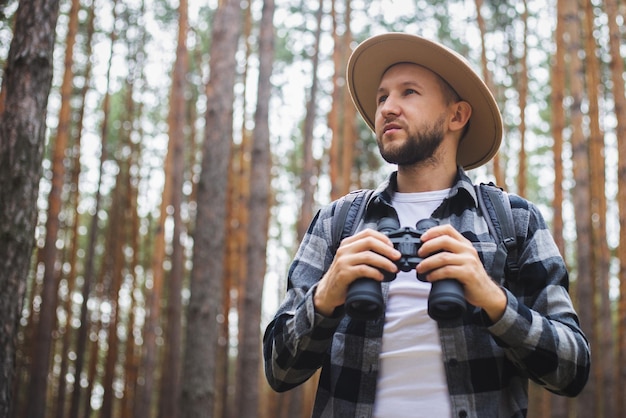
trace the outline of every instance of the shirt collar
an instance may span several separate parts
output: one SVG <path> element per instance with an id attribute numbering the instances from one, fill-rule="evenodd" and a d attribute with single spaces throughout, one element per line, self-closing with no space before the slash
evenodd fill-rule
<path id="1" fill-rule="evenodd" d="M 478 207 L 478 203 L 475 189 L 473 183 L 462 167 L 458 166 L 455 182 L 452 186 L 448 195 L 448 200 L 453 200 L 465 198 L 469 200 L 475 207 Z M 380 199 L 389 205 L 394 194 L 397 190 L 397 171 L 393 171 L 384 182 L 380 184 L 373 194 L 372 200 Z"/>

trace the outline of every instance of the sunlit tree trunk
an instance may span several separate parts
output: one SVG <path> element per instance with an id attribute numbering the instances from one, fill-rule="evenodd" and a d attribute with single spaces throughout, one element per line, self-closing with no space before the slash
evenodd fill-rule
<path id="1" fill-rule="evenodd" d="M 313 133 L 316 119 L 318 102 L 318 86 L 319 82 L 317 74 L 320 60 L 319 53 L 320 40 L 322 32 L 321 22 L 323 14 L 323 0 L 320 0 L 316 14 L 316 20 L 315 43 L 311 59 L 312 63 L 312 76 L 306 110 L 303 132 L 302 152 L 303 156 L 302 169 L 300 180 L 302 196 L 302 201 L 300 214 L 297 225 L 297 241 L 301 241 L 313 217 L 314 203 L 314 196 L 317 182 L 316 179 L 318 174 L 315 169 L 315 163 L 313 153 Z"/>
<path id="2" fill-rule="evenodd" d="M 193 268 L 191 274 L 185 353 L 184 357 L 181 414 L 182 418 L 199 418 L 213 415 L 216 394 L 215 387 L 217 343 L 219 334 L 218 315 L 227 314 L 222 311 L 225 232 L 227 179 L 232 137 L 234 88 L 237 63 L 235 57 L 241 30 L 240 3 L 233 0 L 223 0 L 214 14 L 210 63 L 210 78 L 207 88 L 207 104 L 205 136 L 203 146 L 202 169 L 198 186 L 196 225 L 194 241 Z"/>
<path id="3" fill-rule="evenodd" d="M 617 168 L 619 222 L 620 226 L 626 225 L 626 97 L 623 79 L 624 69 L 624 64 L 620 49 L 623 42 L 620 28 L 617 22 L 619 18 L 618 9 L 618 2 L 614 0 L 605 0 L 605 9 L 608 17 L 609 41 L 609 47 L 611 58 L 609 65 L 611 71 L 612 89 L 615 110 L 617 147 L 618 151 Z M 619 245 L 617 249 L 617 257 L 619 261 L 620 294 L 618 310 L 618 337 L 617 352 L 618 358 L 614 371 L 616 375 L 615 392 L 618 403 L 615 416 L 624 416 L 626 412 L 626 228 L 621 227 L 619 234 Z"/>
<path id="4" fill-rule="evenodd" d="M 161 384 L 158 417 L 163 418 L 179 418 L 179 403 L 181 367 L 182 361 L 181 355 L 182 319 L 182 285 L 184 273 L 184 255 L 181 237 L 183 230 L 181 211 L 183 200 L 183 188 L 185 164 L 184 152 L 186 117 L 185 104 L 186 84 L 186 78 L 188 70 L 188 52 L 186 43 L 188 28 L 188 6 L 186 0 L 180 0 L 179 5 L 179 22 L 176 58 L 172 75 L 172 85 L 169 116 L 169 132 L 170 150 L 173 151 L 171 179 L 171 195 L 173 226 L 171 264 L 168 283 L 167 327 L 164 335 L 167 342 L 164 349 L 164 355 L 161 370 Z"/>
<path id="5" fill-rule="evenodd" d="M 238 375 L 242 360 L 239 349 L 234 359 L 230 351 L 231 329 L 230 313 L 236 310 L 238 318 L 243 316 L 247 279 L 247 269 L 246 256 L 248 237 L 249 212 L 252 142 L 253 135 L 249 125 L 252 120 L 249 110 L 247 92 L 250 87 L 249 73 L 257 39 L 253 34 L 254 22 L 252 16 L 251 4 L 249 2 L 243 12 L 242 39 L 246 58 L 242 69 L 241 80 L 243 86 L 239 110 L 243 116 L 241 122 L 241 140 L 239 144 L 232 142 L 231 147 L 232 157 L 230 161 L 228 188 L 228 217 L 226 238 L 227 242 L 225 269 L 223 275 L 224 288 L 222 306 L 224 312 L 218 345 L 216 378 L 216 393 L 224 395 L 215 397 L 215 417 L 237 418 L 239 409 L 237 393 Z M 237 341 L 245 334 L 243 321 L 238 320 Z"/>
<path id="6" fill-rule="evenodd" d="M 552 59 L 551 72 L 551 115 L 552 119 L 551 130 L 553 140 L 554 178 L 552 211 L 553 209 L 552 230 L 553 236 L 561 254 L 566 257 L 563 229 L 564 172 L 563 163 L 563 133 L 565 126 L 564 98 L 565 94 L 565 51 L 563 35 L 564 31 L 563 0 L 557 0 L 557 18 L 555 34 L 555 53 Z M 564 398 L 551 395 L 548 391 L 543 391 L 541 399 L 540 416 L 545 417 L 556 417 L 563 413 L 567 410 L 567 404 Z"/>
<path id="7" fill-rule="evenodd" d="M 613 341 L 614 329 L 609 291 L 609 270 L 610 256 L 607 242 L 606 227 L 606 213 L 607 213 L 605 168 L 604 157 L 605 152 L 604 135 L 600 126 L 599 103 L 599 90 L 601 86 L 599 61 L 595 59 L 597 48 L 595 37 L 595 19 L 594 8 L 591 1 L 584 1 L 584 8 L 585 17 L 583 21 L 585 25 L 584 35 L 586 57 L 586 77 L 589 106 L 589 151 L 591 190 L 591 201 L 592 275 L 595 285 L 596 301 L 595 305 L 596 333 L 597 338 L 594 351 L 597 359 L 602 359 L 602 366 L 594 368 L 596 375 L 596 395 L 598 416 L 615 417 L 615 403 L 613 375 L 615 361 Z"/>
<path id="8" fill-rule="evenodd" d="M 583 112 L 581 107 L 584 96 L 584 71 L 583 64 L 580 58 L 581 44 L 580 12 L 577 3 L 566 1 L 564 5 L 565 30 L 567 54 L 569 58 L 569 66 L 568 71 L 571 96 L 571 104 L 569 108 L 571 124 L 571 140 L 573 167 L 573 173 L 575 184 L 573 199 L 576 219 L 577 285 L 577 306 L 582 328 L 591 342 L 596 341 L 594 325 L 594 282 L 591 251 L 592 243 L 591 239 L 592 229 L 591 225 L 589 147 L 583 131 Z M 586 388 L 578 399 L 578 412 L 580 417 L 586 417 L 597 416 L 597 401 L 594 395 L 595 391 L 596 380 L 592 373 Z M 593 350 L 591 355 L 595 358 Z"/>
<path id="9" fill-rule="evenodd" d="M 557 18 L 555 34 L 555 44 L 556 48 L 551 67 L 551 115 L 552 119 L 551 130 L 553 141 L 554 171 L 555 177 L 553 194 L 554 196 L 552 208 L 553 212 L 552 229 L 553 235 L 557 245 L 562 255 L 565 256 L 565 243 L 563 233 L 563 181 L 564 177 L 563 160 L 563 131 L 565 127 L 565 114 L 563 106 L 565 87 L 565 54 L 563 42 L 564 22 L 564 17 L 561 13 L 563 0 L 557 0 Z"/>
<path id="10" fill-rule="evenodd" d="M 270 179 L 271 157 L 269 131 L 269 102 L 271 94 L 271 78 L 274 55 L 274 30 L 273 26 L 274 4 L 273 0 L 264 0 L 259 37 L 259 61 L 258 90 L 252 141 L 251 168 L 249 209 L 250 221 L 247 227 L 248 234 L 246 291 L 239 319 L 241 323 L 238 347 L 238 355 L 240 359 L 240 366 L 238 370 L 237 399 L 235 404 L 239 406 L 236 416 L 255 417 L 259 416 L 259 385 L 261 360 L 259 343 L 261 339 L 259 326 L 261 313 L 261 304 L 266 266 L 266 249 L 268 236 L 269 214 L 271 200 Z"/>
<path id="11" fill-rule="evenodd" d="M 349 44 L 346 40 L 350 39 L 349 27 L 345 28 L 346 32 L 341 35 L 339 17 L 336 8 L 336 0 L 331 0 L 331 14 L 333 22 L 333 40 L 334 44 L 333 55 L 333 60 L 335 71 L 333 78 L 332 106 L 328 116 L 328 124 L 332 134 L 332 140 L 329 153 L 329 171 L 331 186 L 331 199 L 335 200 L 349 191 L 350 178 L 346 178 L 345 164 L 352 152 L 346 148 L 354 141 L 352 126 L 357 121 L 354 116 L 349 120 L 350 115 L 355 115 L 354 107 L 347 97 L 348 93 L 344 78 L 347 60 L 350 54 Z M 345 23 L 349 22 L 349 17 L 345 17 Z M 348 2 L 345 10 L 350 10 Z"/>
<path id="12" fill-rule="evenodd" d="M 520 58 L 520 69 L 518 74 L 519 78 L 519 103 L 520 123 L 518 128 L 520 141 L 519 145 L 517 185 L 517 193 L 521 196 L 526 196 L 527 181 L 526 143 L 526 112 L 528 92 L 528 72 L 527 53 L 528 47 L 527 43 L 528 23 L 528 13 L 526 0 L 524 0 L 523 5 L 524 9 L 521 18 L 524 29 L 522 40 L 523 46 L 523 54 Z"/>
<path id="13" fill-rule="evenodd" d="M 483 79 L 491 91 L 495 94 L 496 89 L 495 88 L 491 74 L 488 68 L 487 51 L 485 40 L 485 36 L 487 32 L 485 21 L 482 12 L 483 0 L 475 0 L 477 16 L 477 24 L 480 34 L 481 64 L 482 75 Z M 500 166 L 500 154 L 496 154 L 492 161 L 493 172 L 496 184 L 503 186 L 505 186 L 504 174 Z"/>
<path id="14" fill-rule="evenodd" d="M 0 276 L 0 366 L 0 418 L 8 417 L 11 406 L 11 393 L 15 369 L 15 348 L 18 324 L 34 240 L 37 201 L 45 136 L 46 111 L 52 78 L 52 59 L 59 6 L 58 0 L 21 1 L 15 14 L 14 33 L 3 76 L 0 111 L 0 201 L 0 258 L 3 272 Z M 33 393 L 37 396 L 28 401 L 33 404 L 29 417 L 42 417 L 45 411 L 46 391 L 45 377 L 38 376 L 33 379 Z"/>
<path id="15" fill-rule="evenodd" d="M 342 149 L 341 166 L 342 176 L 342 187 L 341 194 L 346 194 L 351 190 L 353 182 L 352 178 L 354 163 L 354 151 L 356 147 L 357 137 L 357 112 L 347 88 L 344 83 L 343 90 L 343 101 L 342 108 L 343 112 L 342 139 L 343 144 Z M 351 30 L 351 0 L 345 0 L 344 23 L 345 27 L 343 35 L 341 39 L 342 44 L 343 58 L 341 69 L 346 68 L 348 59 L 351 53 L 351 44 L 353 40 Z"/>

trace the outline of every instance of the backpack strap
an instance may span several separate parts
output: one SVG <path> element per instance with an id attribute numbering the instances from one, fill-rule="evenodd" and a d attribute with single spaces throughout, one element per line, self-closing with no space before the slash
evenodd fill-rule
<path id="1" fill-rule="evenodd" d="M 497 238 L 498 243 L 492 269 L 492 274 L 494 278 L 507 276 L 512 278 L 517 276 L 519 270 L 517 248 L 517 241 L 510 200 L 508 194 L 503 190 L 492 183 L 487 184 L 483 183 L 475 187 L 479 206 L 483 212 L 484 218 L 488 225 L 489 230 L 492 236 Z"/>
<path id="2" fill-rule="evenodd" d="M 361 189 L 349 193 L 343 198 L 343 202 L 338 213 L 335 214 L 332 219 L 331 229 L 333 250 L 335 253 L 343 239 L 354 234 L 361 218 L 362 218 L 368 202 L 374 190 L 366 189 Z"/>

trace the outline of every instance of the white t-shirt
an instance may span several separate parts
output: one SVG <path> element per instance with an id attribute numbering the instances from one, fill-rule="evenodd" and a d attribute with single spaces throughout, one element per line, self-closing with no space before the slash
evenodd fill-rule
<path id="1" fill-rule="evenodd" d="M 374 411 L 374 418 L 384 418 L 451 417 L 451 409 L 442 356 L 442 350 L 436 322 L 429 317 L 427 311 L 427 300 L 432 284 L 419 281 L 416 277 L 416 271 L 399 272 L 395 280 L 390 283 L 380 358 L 380 369 L 378 378 Z M 449 189 L 440 191 L 420 193 L 395 193 L 392 202 L 398 214 L 401 226 L 415 227 L 417 221 L 429 217 L 449 193 Z"/>

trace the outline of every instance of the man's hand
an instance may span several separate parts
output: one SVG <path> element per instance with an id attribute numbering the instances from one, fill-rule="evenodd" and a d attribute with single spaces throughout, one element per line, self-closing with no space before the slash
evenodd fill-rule
<path id="1" fill-rule="evenodd" d="M 420 237 L 423 243 L 417 255 L 425 259 L 416 267 L 417 273 L 431 282 L 448 278 L 456 279 L 463 285 L 466 300 L 473 305 L 482 308 L 494 322 L 500 319 L 504 313 L 507 301 L 506 295 L 499 285 L 493 281 L 486 271 L 479 257 L 478 253 L 471 243 L 450 225 L 442 225 L 431 228 Z"/>
<path id="2" fill-rule="evenodd" d="M 400 255 L 386 235 L 372 229 L 366 229 L 343 240 L 338 248 L 334 259 L 329 269 L 319 282 L 314 298 L 314 304 L 317 311 L 323 315 L 330 316 L 337 306 L 344 305 L 348 288 L 352 282 L 359 278 L 370 278 L 375 280 L 382 281 L 384 276 L 380 269 L 392 272 L 397 272 L 397 268 L 393 261 L 399 259 Z"/>

